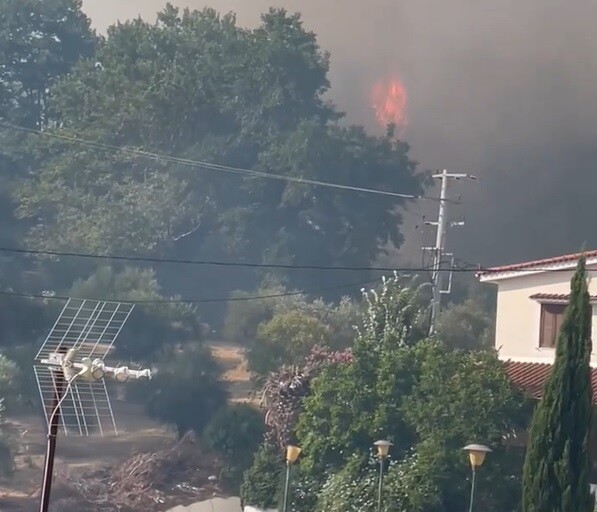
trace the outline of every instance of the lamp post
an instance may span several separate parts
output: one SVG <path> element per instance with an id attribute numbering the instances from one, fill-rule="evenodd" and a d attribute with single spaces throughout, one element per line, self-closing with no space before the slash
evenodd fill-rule
<path id="1" fill-rule="evenodd" d="M 378 495 L 378 512 L 381 512 L 382 506 L 383 475 L 383 471 L 384 461 L 388 456 L 389 450 L 392 445 L 391 441 L 383 440 L 379 440 L 374 443 L 374 445 L 377 449 L 377 454 L 379 458 L 380 466 L 379 482 Z"/>
<path id="2" fill-rule="evenodd" d="M 287 512 L 288 495 L 289 491 L 290 475 L 290 468 L 292 464 L 296 462 L 301 452 L 301 448 L 297 447 L 298 446 L 288 445 L 286 451 L 286 475 L 283 508 L 283 512 Z"/>
<path id="3" fill-rule="evenodd" d="M 474 496 L 476 480 L 476 471 L 483 463 L 487 454 L 493 451 L 485 445 L 475 444 L 471 444 L 464 447 L 463 449 L 468 452 L 472 473 L 471 491 L 470 496 L 469 512 L 473 511 Z"/>

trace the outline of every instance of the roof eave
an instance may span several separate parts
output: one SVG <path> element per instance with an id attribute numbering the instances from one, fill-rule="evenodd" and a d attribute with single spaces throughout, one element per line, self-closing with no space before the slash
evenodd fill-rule
<path id="1" fill-rule="evenodd" d="M 537 275 L 556 270 L 572 270 L 576 268 L 578 261 L 572 261 L 570 262 L 562 263 L 540 267 L 540 270 L 529 267 L 528 269 L 496 271 L 487 270 L 486 272 L 478 273 L 477 276 L 481 283 L 496 283 L 500 281 L 508 279 L 525 277 L 531 275 Z M 586 261 L 587 266 L 597 265 L 597 256 Z"/>

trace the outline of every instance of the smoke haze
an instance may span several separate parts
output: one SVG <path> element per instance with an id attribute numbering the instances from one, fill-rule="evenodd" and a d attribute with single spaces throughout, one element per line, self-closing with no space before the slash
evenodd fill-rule
<path id="1" fill-rule="evenodd" d="M 404 134 L 422 168 L 443 168 L 468 171 L 479 177 L 478 182 L 454 184 L 454 193 L 462 195 L 463 204 L 452 210 L 452 217 L 466 217 L 466 226 L 449 233 L 449 246 L 462 258 L 487 265 L 553 255 L 597 246 L 597 235 L 591 223 L 597 212 L 597 173 L 593 169 L 597 159 L 597 32 L 593 29 L 597 14 L 597 1 L 583 0 L 568 3 L 560 0 L 451 0 L 304 0 L 298 1 L 250 0 L 173 1 L 173 5 L 200 9 L 209 5 L 221 12 L 236 11 L 240 25 L 254 26 L 270 5 L 302 12 L 306 27 L 318 34 L 320 45 L 332 54 L 331 97 L 347 115 L 347 119 L 379 132 L 368 98 L 370 88 L 378 79 L 398 73 L 407 88 L 409 125 Z M 84 0 L 84 9 L 100 31 L 116 21 L 140 15 L 150 21 L 166 2 L 161 0 Z M 432 217 L 436 215 L 434 203 L 410 208 Z M 407 249 L 417 252 L 422 238 L 413 231 Z M 407 221 L 413 230 L 415 217 Z M 431 231 L 424 236 L 429 244 Z"/>

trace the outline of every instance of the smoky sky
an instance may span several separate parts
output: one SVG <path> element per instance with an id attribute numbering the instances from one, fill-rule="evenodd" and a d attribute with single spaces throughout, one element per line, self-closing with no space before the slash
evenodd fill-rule
<path id="1" fill-rule="evenodd" d="M 254 26 L 270 5 L 302 13 L 306 27 L 316 33 L 322 47 L 331 53 L 331 98 L 347 115 L 347 121 L 365 125 L 370 131 L 379 133 L 367 95 L 376 80 L 398 73 L 408 92 L 408 126 L 402 137 L 412 146 L 412 154 L 422 169 L 444 168 L 470 172 L 480 178 L 474 182 L 453 184 L 452 193 L 461 197 L 463 204 L 452 208 L 451 215 L 456 221 L 465 216 L 466 225 L 448 233 L 449 248 L 468 261 L 487 265 L 555 255 L 597 246 L 597 231 L 593 226 L 597 211 L 597 99 L 597 2 L 589 0 L 450 0 L 304 0 L 298 1 L 226 0 L 180 0 L 171 3 L 183 7 L 199 8 L 210 6 L 221 12 L 236 11 L 240 25 Z M 140 15 L 151 21 L 166 2 L 158 0 L 84 0 L 84 8 L 99 30 L 117 21 Z M 404 253 L 415 254 L 422 242 L 428 244 L 434 236 L 431 230 L 420 235 L 413 226 L 420 223 L 417 216 L 407 217 L 408 240 Z M 432 218 L 437 205 L 423 202 L 409 209 Z"/>

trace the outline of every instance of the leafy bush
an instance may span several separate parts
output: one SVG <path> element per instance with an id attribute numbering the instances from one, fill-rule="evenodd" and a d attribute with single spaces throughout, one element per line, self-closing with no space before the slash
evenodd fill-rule
<path id="1" fill-rule="evenodd" d="M 128 320 L 119 336 L 118 342 L 115 346 L 120 355 L 147 360 L 156 350 L 164 346 L 193 341 L 198 341 L 201 337 L 201 327 L 197 313 L 192 306 L 178 303 L 158 304 L 139 304 Z M 165 299 L 152 269 L 125 268 L 119 271 L 106 265 L 98 269 L 86 279 L 76 281 L 69 292 L 69 296 L 80 297 L 113 297 L 121 300 L 144 301 L 159 301 Z"/>
<path id="2" fill-rule="evenodd" d="M 302 364 L 313 347 L 323 346 L 336 350 L 341 350 L 350 346 L 355 333 L 360 305 L 347 297 L 342 298 L 338 304 L 327 303 L 321 299 L 311 300 L 304 294 L 298 294 L 247 302 L 239 301 L 231 302 L 229 306 L 224 329 L 226 339 L 239 341 L 248 346 L 248 368 L 257 374 L 258 380 L 285 364 Z M 289 291 L 280 285 L 270 285 L 270 288 L 262 288 L 253 293 L 237 292 L 232 296 L 240 298 L 251 295 L 266 295 Z"/>
<path id="3" fill-rule="evenodd" d="M 3 351 L 6 358 L 15 364 L 10 366 L 9 373 L 12 374 L 11 383 L 7 383 L 7 388 L 0 382 L 0 396 L 4 396 L 6 405 L 12 410 L 15 408 L 22 408 L 39 407 L 39 413 L 41 409 L 39 394 L 35 375 L 32 370 L 31 365 L 35 355 L 39 349 L 38 345 L 31 343 L 29 344 L 17 345 L 10 347 Z M 2 391 L 6 389 L 9 391 Z"/>
<path id="4" fill-rule="evenodd" d="M 318 319 L 298 310 L 292 310 L 287 312 L 277 314 L 270 320 L 260 325 L 257 334 L 257 338 L 249 350 L 247 358 L 249 370 L 263 376 L 277 369 L 283 364 L 300 364 L 315 346 L 327 346 L 329 338 L 329 329 Z"/>
<path id="5" fill-rule="evenodd" d="M 436 328 L 437 337 L 450 347 L 467 350 L 475 350 L 490 349 L 493 345 L 493 336 L 495 328 L 494 319 L 491 314 L 486 311 L 478 300 L 468 299 L 461 304 L 452 304 L 440 314 Z"/>
<path id="6" fill-rule="evenodd" d="M 466 506 L 469 489 L 468 477 L 470 472 L 461 446 L 480 439 L 494 450 L 483 471 L 492 485 L 479 487 L 478 502 L 480 508 L 487 511 L 513 510 L 519 501 L 521 457 L 505 448 L 502 436 L 525 427 L 529 414 L 527 402 L 513 387 L 496 355 L 487 351 L 455 351 L 439 341 L 425 339 L 421 321 L 425 312 L 419 304 L 417 288 L 404 288 L 396 278 L 386 281 L 381 289 L 366 296 L 367 309 L 362 326 L 352 348 L 352 360 L 340 365 L 327 365 L 310 383 L 308 395 L 303 398 L 296 431 L 298 445 L 302 447 L 301 469 L 315 480 L 325 481 L 329 472 L 339 475 L 322 511 L 351 510 L 347 503 L 360 502 L 359 512 L 372 508 L 369 483 L 360 481 L 367 476 L 361 469 L 349 475 L 351 454 L 366 456 L 375 440 L 383 437 L 394 443 L 391 453 L 397 464 L 389 471 L 387 491 L 395 511 L 416 510 L 428 512 L 442 510 L 463 510 Z M 354 497 L 340 505 L 340 497 L 346 495 Z"/>
<path id="7" fill-rule="evenodd" d="M 252 459 L 263 437 L 265 428 L 263 414 L 254 407 L 246 404 L 232 404 L 217 412 L 206 427 L 203 436 L 207 446 L 219 452 L 225 457 L 227 466 L 225 472 L 225 483 L 238 488 L 241 482 L 244 471 L 251 465 Z"/>
<path id="8" fill-rule="evenodd" d="M 275 299 L 261 299 L 245 301 L 235 300 L 229 302 L 224 323 L 223 332 L 224 339 L 237 343 L 246 344 L 254 340 L 259 326 L 262 322 L 266 321 L 272 317 L 275 305 Z M 230 294 L 231 299 L 239 299 L 251 296 L 262 296 L 282 293 L 286 290 L 283 287 L 278 286 L 269 288 L 260 288 L 255 292 L 235 291 Z"/>
<path id="9" fill-rule="evenodd" d="M 9 476 L 14 470 L 14 460 L 10 444 L 8 440 L 5 436 L 2 430 L 2 426 L 4 407 L 2 398 L 0 398 L 0 477 Z"/>
<path id="10" fill-rule="evenodd" d="M 283 457 L 280 454 L 274 447 L 268 444 L 263 444 L 255 454 L 251 467 L 245 472 L 241 489 L 241 502 L 245 505 L 251 506 L 262 509 L 274 508 L 279 502 L 283 482 L 282 482 L 284 467 Z"/>
<path id="11" fill-rule="evenodd" d="M 220 380 L 221 370 L 208 349 L 198 344 L 190 344 L 178 349 L 171 349 L 158 361 L 156 375 L 148 382 L 139 382 L 137 392 L 143 387 L 147 413 L 151 416 L 176 427 L 179 436 L 182 437 L 189 429 L 201 434 L 216 411 L 225 405 L 228 395 L 226 388 Z"/>
<path id="12" fill-rule="evenodd" d="M 14 405 L 19 401 L 20 391 L 18 388 L 18 380 L 21 373 L 15 363 L 3 354 L 0 353 L 0 399 L 4 399 L 4 404 L 9 405 Z"/>

